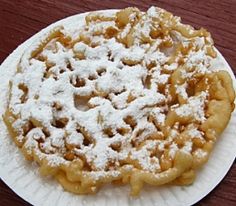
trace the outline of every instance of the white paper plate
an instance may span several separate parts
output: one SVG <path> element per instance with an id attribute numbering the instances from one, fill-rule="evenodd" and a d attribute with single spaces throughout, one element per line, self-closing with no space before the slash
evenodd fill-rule
<path id="1" fill-rule="evenodd" d="M 177 186 L 147 187 L 143 190 L 140 197 L 136 199 L 129 197 L 129 189 L 127 186 L 119 187 L 106 186 L 97 194 L 93 196 L 81 196 L 72 194 L 64 191 L 60 185 L 54 180 L 43 178 L 39 175 L 37 166 L 24 160 L 23 156 L 10 138 L 1 117 L 0 122 L 0 177 L 11 189 L 21 197 L 30 203 L 36 206 L 73 206 L 84 205 L 88 206 L 123 205 L 123 206 L 130 205 L 140 206 L 138 205 L 152 206 L 156 205 L 161 206 L 185 206 L 194 204 L 205 196 L 221 181 L 228 171 L 234 160 L 236 155 L 236 140 L 235 136 L 236 114 L 235 110 L 228 126 L 215 146 L 208 162 L 198 173 L 196 181 L 193 185 L 181 187 Z M 0 67 L 0 116 L 2 116 L 6 106 L 6 99 L 8 91 L 6 90 L 9 80 L 15 72 L 16 65 L 25 49 L 34 42 L 45 35 L 50 30 L 55 26 L 62 25 L 66 28 L 78 27 L 83 24 L 86 13 L 69 17 L 53 24 L 35 35 L 21 45 L 4 61 Z M 234 82 L 234 86 L 236 89 L 236 83 L 234 75 L 228 64 L 218 51 L 218 59 L 214 61 L 214 66 L 227 70 L 231 75 Z M 110 12 L 114 12 L 116 10 L 107 10 Z"/>

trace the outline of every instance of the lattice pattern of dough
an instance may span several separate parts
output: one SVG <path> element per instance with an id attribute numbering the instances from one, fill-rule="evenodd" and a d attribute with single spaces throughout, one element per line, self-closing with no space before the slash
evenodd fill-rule
<path id="1" fill-rule="evenodd" d="M 36 161 L 40 166 L 41 174 L 55 176 L 64 188 L 72 192 L 82 194 L 95 193 L 103 185 L 107 183 L 131 184 L 131 195 L 138 195 L 144 183 L 159 185 L 168 183 L 183 184 L 190 184 L 194 181 L 195 170 L 207 161 L 211 150 L 217 138 L 227 125 L 234 107 L 234 100 L 235 96 L 231 79 L 226 71 L 216 71 L 210 67 L 211 60 L 217 56 L 209 33 L 205 29 L 196 30 L 190 26 L 182 24 L 179 18 L 160 8 L 152 7 L 145 13 L 135 8 L 129 8 L 116 12 L 112 15 L 101 12 L 92 12 L 86 16 L 84 25 L 69 31 L 61 27 L 56 28 L 45 38 L 41 42 L 37 42 L 25 52 L 20 61 L 15 75 L 10 84 L 9 104 L 4 116 L 4 120 L 12 137 L 27 159 Z"/>

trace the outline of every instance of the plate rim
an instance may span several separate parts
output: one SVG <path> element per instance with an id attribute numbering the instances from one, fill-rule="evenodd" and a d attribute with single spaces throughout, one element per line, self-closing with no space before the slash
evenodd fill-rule
<path id="1" fill-rule="evenodd" d="M 90 11 L 88 12 L 80 13 L 64 18 L 53 23 L 47 26 L 43 29 L 39 31 L 19 45 L 12 53 L 7 56 L 0 66 L 0 72 L 1 74 L 3 68 L 11 62 L 11 59 L 22 54 L 25 50 L 26 49 L 31 46 L 34 40 L 41 38 L 45 35 L 52 29 L 59 25 L 64 24 L 68 21 L 70 21 L 77 18 L 83 18 L 89 13 L 94 11 Z M 3 182 L 17 195 L 29 203 L 34 205 L 38 205 L 38 203 L 33 200 L 33 198 L 28 195 L 23 191 L 19 191 L 18 188 L 14 188 L 14 186 L 9 185 L 6 176 L 9 175 L 4 173 L 4 169 L 0 169 L 0 177 Z M 235 150 L 235 155 L 229 160 L 230 164 L 228 164 L 227 169 L 224 170 L 220 176 L 220 178 L 215 182 L 209 190 L 208 188 L 208 192 L 202 195 L 191 202 L 188 204 L 191 205 L 196 203 L 199 201 L 209 194 L 224 178 L 229 171 L 233 164 L 236 155 L 236 151 Z M 223 56 L 219 51 L 217 48 L 216 48 L 220 61 L 222 61 L 228 72 L 229 72 L 232 79 L 234 86 L 234 90 L 236 87 L 236 82 L 235 77 L 233 71 Z M 104 10 L 97 10 L 94 12 L 115 12 L 119 10 L 120 9 L 108 9 Z M 235 109 L 232 114 L 231 118 L 236 111 Z M 27 162 L 29 161 L 24 160 Z"/>

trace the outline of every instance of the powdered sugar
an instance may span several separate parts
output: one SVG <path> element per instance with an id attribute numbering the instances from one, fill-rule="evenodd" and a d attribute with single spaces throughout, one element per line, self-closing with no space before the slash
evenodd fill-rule
<path id="1" fill-rule="evenodd" d="M 185 152 L 186 153 L 191 153 L 192 149 L 192 147 L 193 143 L 191 141 L 187 141 L 187 143 L 186 141 L 184 145 L 181 149 L 181 151 Z"/>
<path id="2" fill-rule="evenodd" d="M 125 38 L 127 36 L 131 29 L 131 24 L 127 24 L 126 26 L 120 35 L 121 38 Z"/>
<path id="3" fill-rule="evenodd" d="M 98 171 L 94 172 L 93 171 L 89 173 L 89 176 L 93 178 L 95 182 L 96 181 L 97 181 L 108 176 L 117 177 L 121 174 L 120 173 L 119 171 L 110 171 L 106 172 L 102 171 Z"/>
<path id="4" fill-rule="evenodd" d="M 177 145 L 178 144 L 172 143 L 170 146 L 169 154 L 171 158 L 174 158 L 176 153 L 179 149 Z"/>
<path id="5" fill-rule="evenodd" d="M 188 130 L 188 135 L 192 138 L 197 138 L 202 139 L 203 137 L 203 132 L 199 131 L 197 128 L 190 128 L 192 129 Z"/>
<path id="6" fill-rule="evenodd" d="M 194 151 L 194 155 L 195 154 L 197 158 L 202 158 L 207 157 L 208 153 L 207 155 L 207 152 L 201 149 L 196 149 L 198 150 Z"/>
<path id="7" fill-rule="evenodd" d="M 152 27 L 152 17 L 158 18 L 162 11 L 151 7 L 147 15 L 142 17 L 142 21 L 146 21 L 146 24 L 136 24 L 134 28 L 138 29 L 134 36 L 134 44 L 128 47 L 114 37 L 108 38 L 102 38 L 107 28 L 119 29 L 116 25 L 115 21 L 93 22 L 85 26 L 81 26 L 81 33 L 86 34 L 92 43 L 96 42 L 95 46 L 81 41 L 77 42 L 71 47 L 56 40 L 50 41 L 43 50 L 33 57 L 27 53 L 23 56 L 19 65 L 21 69 L 12 80 L 12 96 L 9 106 L 20 119 L 13 123 L 13 127 L 23 133 L 22 129 L 27 121 L 33 121 L 34 127 L 27 134 L 26 148 L 38 150 L 38 155 L 42 151 L 48 155 L 41 154 L 53 165 L 59 165 L 63 162 L 68 162 L 64 158 L 67 148 L 72 148 L 73 154 L 85 157 L 86 161 L 94 170 L 103 171 L 119 166 L 119 161 L 130 157 L 138 162 L 142 169 L 153 172 L 160 170 L 159 157 L 150 157 L 151 151 L 158 147 L 161 151 L 165 147 L 164 143 L 149 145 L 145 142 L 150 138 L 156 135 L 164 136 L 159 127 L 164 125 L 169 105 L 162 106 L 168 102 L 166 91 L 169 87 L 163 92 L 159 86 L 169 85 L 171 75 L 178 67 L 178 63 L 168 64 L 171 53 L 164 52 L 159 47 L 163 40 L 158 39 L 150 43 L 142 43 L 143 36 L 149 38 Z M 199 96 L 190 97 L 185 104 L 173 108 L 178 116 L 192 116 L 198 121 L 203 122 L 205 119 L 204 106 L 207 94 L 203 92 Z M 203 65 L 198 71 L 203 72 L 207 70 L 205 52 L 201 51 L 194 53 L 190 53 L 186 62 L 187 66 Z M 177 87 L 176 92 L 187 100 L 186 84 Z M 125 38 L 132 28 L 128 23 L 118 37 Z M 174 142 L 170 147 L 170 155 L 172 159 L 179 148 Z M 191 144 L 186 144 L 182 150 L 191 153 Z M 134 149 L 132 144 L 140 144 L 144 143 L 140 150 Z M 173 131 L 167 140 L 168 144 L 175 139 Z M 74 37 L 73 31 L 68 32 L 63 29 L 64 34 Z M 144 84 L 150 75 L 150 87 Z M 27 87 L 27 91 L 19 88 L 20 83 Z M 39 140 L 43 142 L 39 144 L 42 150 L 38 149 L 36 144 Z M 199 39 L 198 44 L 200 48 L 202 40 Z M 150 114 L 154 120 L 149 122 Z M 134 16 L 131 21 L 136 21 Z M 21 99 L 25 94 L 25 100 Z M 60 105 L 58 109 L 55 105 Z M 43 131 L 47 127 L 47 132 Z"/>
<path id="8" fill-rule="evenodd" d="M 157 145 L 155 141 L 150 141 L 140 150 L 136 150 L 138 151 L 133 150 L 131 153 L 131 158 L 134 160 L 138 160 L 139 163 L 143 169 L 148 171 L 155 172 L 160 169 L 159 159 L 158 158 L 154 156 L 155 157 L 150 157 L 150 151 L 154 149 Z"/>
<path id="9" fill-rule="evenodd" d="M 182 98 L 187 99 L 188 97 L 188 95 L 186 91 L 187 83 L 183 83 L 185 84 L 179 85 L 177 86 L 176 84 L 176 93 L 182 96 Z"/>
<path id="10" fill-rule="evenodd" d="M 201 122 L 205 121 L 206 118 L 205 117 L 204 107 L 207 96 L 207 93 L 205 92 L 201 92 L 198 96 L 190 97 L 187 102 L 187 104 L 184 104 L 176 109 L 175 110 L 176 114 L 182 117 L 192 116 L 195 119 Z"/>

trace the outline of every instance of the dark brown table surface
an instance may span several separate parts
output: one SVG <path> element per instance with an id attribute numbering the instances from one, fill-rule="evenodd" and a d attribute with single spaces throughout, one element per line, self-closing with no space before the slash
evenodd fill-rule
<path id="1" fill-rule="evenodd" d="M 149 6 L 153 5 L 161 7 L 170 11 L 177 15 L 182 17 L 183 22 L 193 25 L 197 28 L 204 27 L 212 33 L 216 46 L 226 59 L 236 74 L 236 71 L 236 10 L 236 0 L 149 0 L 115 0 L 111 1 L 105 0 L 56 0 L 0 0 L 0 63 L 21 43 L 40 30 L 50 24 L 58 20 L 71 15 L 88 11 L 115 8 L 123 8 L 131 6 L 135 6 L 145 11 Z M 231 206 L 236 205 L 236 164 L 234 164 L 222 182 L 207 196 L 195 205 L 211 206 L 215 205 L 220 206 L 220 205 Z M 0 206 L 26 206 L 30 205 L 16 195 L 0 180 Z"/>

